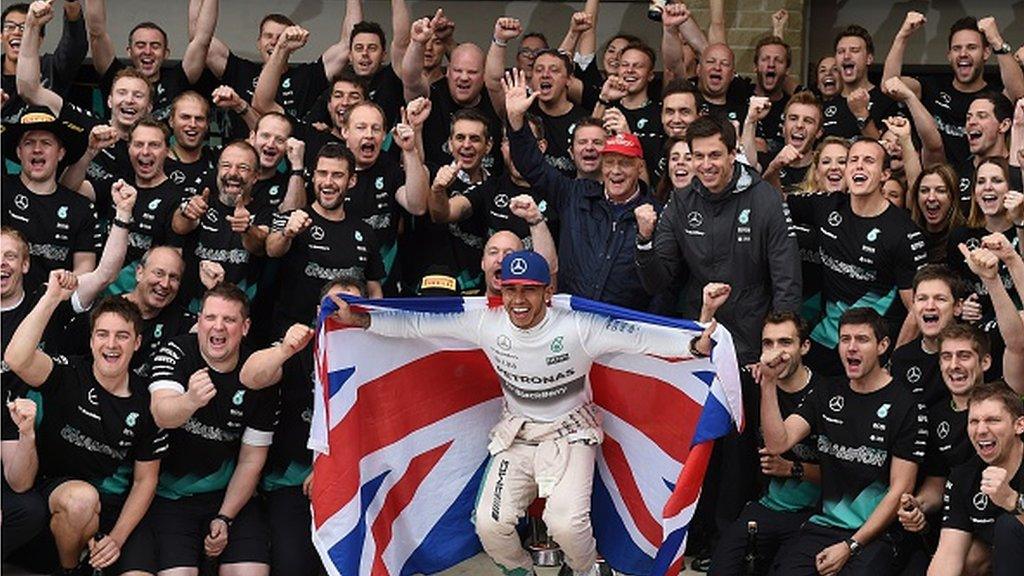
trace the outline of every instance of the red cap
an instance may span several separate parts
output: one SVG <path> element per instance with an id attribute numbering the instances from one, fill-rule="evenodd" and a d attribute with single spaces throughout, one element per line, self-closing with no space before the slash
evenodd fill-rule
<path id="1" fill-rule="evenodd" d="M 634 135 L 629 132 L 624 134 L 617 134 L 606 140 L 604 147 L 600 150 L 600 154 L 615 153 L 638 158 L 643 158 L 643 151 L 639 139 Z"/>

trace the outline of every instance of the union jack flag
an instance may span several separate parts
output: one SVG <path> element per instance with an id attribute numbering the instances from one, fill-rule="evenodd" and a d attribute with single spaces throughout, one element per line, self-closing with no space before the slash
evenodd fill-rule
<path id="1" fill-rule="evenodd" d="M 488 433 L 501 416 L 502 393 L 497 376 L 481 349 L 459 341 L 391 339 L 344 326 L 331 315 L 337 306 L 325 299 L 315 346 L 317 386 L 309 447 L 316 451 L 312 495 L 314 543 L 330 575 L 400 576 L 441 571 L 481 552 L 471 519 L 476 495 L 486 466 Z M 599 454 L 593 488 L 592 521 L 599 552 L 616 571 L 629 574 L 678 574 L 689 523 L 695 509 L 713 440 L 742 425 L 742 402 L 735 353 L 729 332 L 720 325 L 714 334 L 716 345 L 711 359 L 657 357 L 631 354 L 613 354 L 597 358 L 590 373 L 594 402 L 601 408 L 605 438 Z M 552 306 L 678 329 L 686 343 L 703 329 L 694 322 L 651 315 L 565 295 L 555 295 Z M 483 298 L 421 298 L 417 299 L 350 300 L 356 308 L 434 313 L 452 313 L 496 304 Z"/>

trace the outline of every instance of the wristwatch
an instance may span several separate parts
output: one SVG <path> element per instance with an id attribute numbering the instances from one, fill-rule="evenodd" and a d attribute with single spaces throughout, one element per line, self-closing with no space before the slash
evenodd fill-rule
<path id="1" fill-rule="evenodd" d="M 863 118 L 855 118 L 856 122 L 857 125 L 860 130 L 862 130 L 866 127 L 867 123 L 870 119 L 870 117 L 867 117 Z"/>
<path id="2" fill-rule="evenodd" d="M 848 546 L 850 550 L 851 557 L 856 555 L 860 550 L 861 546 L 854 538 L 850 537 L 845 540 L 845 542 Z"/>
<path id="3" fill-rule="evenodd" d="M 1001 46 L 997 47 L 993 47 L 992 53 L 998 55 L 1006 55 L 1012 53 L 1012 46 L 1008 43 L 1004 42 Z"/>
<path id="4" fill-rule="evenodd" d="M 690 342 L 689 347 L 689 351 L 692 356 L 696 358 L 706 358 L 710 357 L 710 354 L 705 354 L 698 350 L 696 346 L 699 340 L 699 337 L 693 337 Z"/>
<path id="5" fill-rule="evenodd" d="M 1024 515 L 1024 492 L 1020 492 L 1018 496 L 1014 513 L 1016 515 Z"/>

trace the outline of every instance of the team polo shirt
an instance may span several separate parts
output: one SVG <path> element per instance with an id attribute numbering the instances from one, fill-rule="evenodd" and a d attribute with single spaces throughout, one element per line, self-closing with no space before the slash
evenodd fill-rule
<path id="1" fill-rule="evenodd" d="M 912 392 L 924 409 L 950 400 L 950 394 L 943 380 L 937 352 L 929 353 L 924 350 L 923 343 L 923 336 L 919 336 L 910 342 L 895 349 L 891 358 L 889 370 L 893 377 L 909 385 L 908 389 Z"/>
<path id="2" fill-rule="evenodd" d="M 312 453 L 307 446 L 312 418 L 314 394 L 312 345 L 308 345 L 286 361 L 282 367 L 282 377 L 279 384 L 281 405 L 279 422 L 275 430 L 273 442 L 270 448 L 261 483 L 262 489 L 270 491 L 280 488 L 301 486 L 312 469 Z"/>
<path id="3" fill-rule="evenodd" d="M 815 507 L 820 499 L 821 489 L 819 485 L 804 479 L 771 477 L 765 494 L 760 500 L 761 504 L 771 510 L 783 512 L 795 512 Z M 803 400 L 823 378 L 813 373 L 811 379 L 803 389 L 792 393 L 779 388 L 777 392 L 780 413 L 784 419 L 794 412 Z M 817 465 L 818 460 L 816 435 L 810 434 L 781 456 L 791 461 Z"/>
<path id="4" fill-rule="evenodd" d="M 967 434 L 967 425 L 968 409 L 955 410 L 950 400 L 935 405 L 929 411 L 928 421 L 929 429 L 929 444 L 923 467 L 924 476 L 931 476 L 948 478 L 952 469 L 969 461 L 977 454 Z"/>
<path id="5" fill-rule="evenodd" d="M 952 529 L 970 533 L 976 538 L 991 546 L 993 542 L 995 521 L 1002 515 L 1011 513 L 990 500 L 980 489 L 982 472 L 989 466 L 975 454 L 971 460 L 953 470 L 946 482 L 944 498 L 942 529 Z M 1024 466 L 1018 466 L 1017 472 L 1007 484 L 1019 493 L 1024 492 Z"/>

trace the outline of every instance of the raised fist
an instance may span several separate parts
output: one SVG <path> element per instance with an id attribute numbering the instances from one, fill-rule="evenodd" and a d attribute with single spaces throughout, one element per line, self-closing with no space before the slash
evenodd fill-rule
<path id="1" fill-rule="evenodd" d="M 907 12 L 907 14 L 899 32 L 900 37 L 907 38 L 923 26 L 927 22 L 926 18 L 922 13 L 914 11 Z"/>
<path id="2" fill-rule="evenodd" d="M 198 409 L 207 405 L 212 398 L 216 395 L 216 389 L 209 375 L 208 368 L 205 367 L 193 373 L 189 379 L 186 395 L 195 409 Z"/>
<path id="3" fill-rule="evenodd" d="M 636 219 L 638 228 L 637 233 L 640 238 L 650 240 L 653 236 L 655 230 L 658 216 L 652 204 L 647 203 L 637 206 L 634 210 L 634 215 Z"/>
<path id="4" fill-rule="evenodd" d="M 518 19 L 509 17 L 501 17 L 496 20 L 494 28 L 494 38 L 499 41 L 504 42 L 517 38 L 522 32 L 522 25 Z"/>

